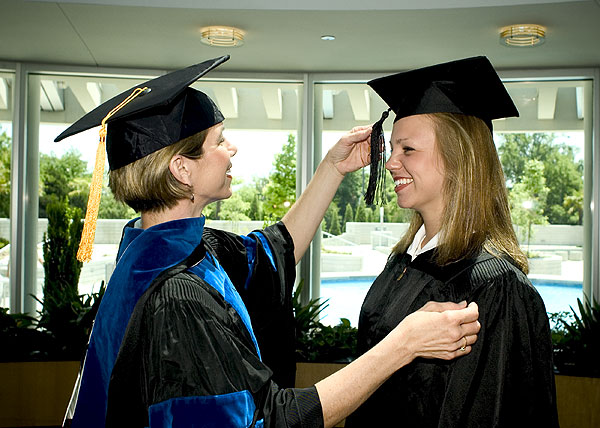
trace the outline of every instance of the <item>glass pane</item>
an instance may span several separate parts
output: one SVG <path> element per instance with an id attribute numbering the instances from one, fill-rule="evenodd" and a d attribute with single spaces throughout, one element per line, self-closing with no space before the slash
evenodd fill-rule
<path id="1" fill-rule="evenodd" d="M 386 177 L 386 190 L 389 202 L 385 207 L 373 208 L 365 206 L 363 197 L 368 183 L 369 173 L 368 168 L 346 175 L 326 214 L 322 227 L 321 256 L 321 297 L 328 300 L 328 306 L 322 314 L 322 322 L 331 325 L 339 323 L 341 318 L 347 318 L 356 328 L 362 302 L 375 277 L 382 271 L 391 248 L 399 239 L 406 227 L 405 221 L 409 216 L 409 211 L 398 208 L 395 202 L 393 183 L 390 177 Z M 322 129 L 322 157 L 351 127 L 370 124 L 376 121 L 387 107 L 381 100 L 366 84 L 317 84 L 317 93 L 322 95 L 323 114 Z M 388 120 L 384 125 L 386 141 L 390 138 L 392 121 Z"/>
<path id="2" fill-rule="evenodd" d="M 233 194 L 231 198 L 211 204 L 205 210 L 208 226 L 241 234 L 246 234 L 255 229 L 262 228 L 264 224 L 280 220 L 295 199 L 296 191 L 296 157 L 298 134 L 301 84 L 278 82 L 242 82 L 238 81 L 214 82 L 201 80 L 195 83 L 194 87 L 206 93 L 217 102 L 225 117 L 225 137 L 237 147 L 237 154 L 232 158 Z"/>
<path id="3" fill-rule="evenodd" d="M 585 264 L 590 262 L 584 255 L 584 201 L 585 147 L 592 142 L 586 121 L 591 121 L 591 113 L 583 107 L 592 95 L 590 82 L 582 81 L 531 82 L 507 82 L 507 87 L 519 110 L 521 117 L 494 121 L 494 136 L 504 168 L 510 193 L 514 224 L 523 250 L 529 254 L 530 278 L 544 299 L 548 312 L 569 311 L 569 306 L 576 307 L 576 299 L 581 298 Z M 360 171 L 345 179 L 328 211 L 324 222 L 321 250 L 321 297 L 328 300 L 329 307 L 322 313 L 322 322 L 332 325 L 337 324 L 342 316 L 356 326 L 362 302 L 372 282 L 383 268 L 391 249 L 407 229 L 411 213 L 397 207 L 393 196 L 383 209 L 372 210 L 364 206 L 362 199 L 368 178 L 368 171 Z M 346 131 L 354 126 L 376 122 L 386 106 L 364 83 L 316 84 L 316 93 L 322 103 L 322 156 Z M 532 180 L 535 176 L 543 184 L 541 194 L 532 191 Z M 393 120 L 387 120 L 384 127 L 388 142 Z M 387 192 L 393 195 L 393 185 L 389 179 Z"/>
<path id="4" fill-rule="evenodd" d="M 589 262 L 584 256 L 584 190 L 586 139 L 591 141 L 591 135 L 586 135 L 586 122 L 592 119 L 584 107 L 587 98 L 592 96 L 590 82 L 582 81 L 540 82 L 507 82 L 506 86 L 520 112 L 520 117 L 497 121 L 495 125 L 495 140 L 507 181 L 513 223 L 522 248 L 529 258 L 529 277 L 543 297 L 548 312 L 569 311 L 569 306 L 577 308 L 577 298 L 581 298 L 584 278 L 584 264 Z"/>
<path id="5" fill-rule="evenodd" d="M 238 152 L 233 159 L 234 196 L 228 200 L 213 204 L 205 209 L 209 226 L 244 234 L 263 225 L 271 217 L 280 219 L 279 210 L 268 209 L 265 205 L 273 192 L 270 188 L 281 187 L 271 179 L 271 175 L 279 165 L 275 165 L 276 156 L 289 146 L 293 155 L 291 193 L 280 205 L 287 209 L 283 202 L 293 202 L 295 195 L 295 157 L 298 123 L 299 85 L 294 83 L 224 82 L 202 80 L 192 86 L 206 93 L 218 104 L 225 116 L 226 137 L 238 147 Z M 102 102 L 143 81 L 129 78 L 104 78 L 77 76 L 41 76 L 41 116 L 39 132 L 40 169 L 39 215 L 40 229 L 47 230 L 47 206 L 52 201 L 67 200 L 70 208 L 79 208 L 83 213 L 87 202 L 88 188 L 95 159 L 98 139 L 98 127 L 68 138 L 56 144 L 52 140 L 71 123 Z M 112 272 L 123 225 L 137 215 L 129 208 L 115 201 L 108 187 L 106 178 L 101 203 L 92 261 L 83 265 L 79 282 L 79 293 L 85 294 L 97 291 L 102 281 L 107 281 Z M 37 295 L 41 296 L 44 279 L 42 239 L 42 233 L 37 247 L 40 260 L 37 271 L 38 285 Z"/>
<path id="6" fill-rule="evenodd" d="M 10 184 L 12 137 L 13 98 L 12 91 L 14 80 L 14 73 L 0 72 L 0 307 L 7 308 L 10 306 L 10 288 L 9 277 L 10 255 Z"/>
<path id="7" fill-rule="evenodd" d="M 139 79 L 52 75 L 38 76 L 40 87 L 39 161 L 39 206 L 37 286 L 36 296 L 41 299 L 44 280 L 44 233 L 47 233 L 49 213 L 56 204 L 64 204 L 68 218 L 73 219 L 77 215 L 84 217 L 86 209 L 90 183 L 99 139 L 98 127 L 70 137 L 58 143 L 52 141 L 72 123 L 103 102 L 144 81 Z M 92 259 L 89 263 L 84 263 L 79 276 L 79 294 L 87 294 L 98 291 L 103 281 L 107 281 L 112 271 L 122 228 L 127 221 L 135 216 L 135 212 L 126 206 L 115 201 L 107 185 L 108 163 L 105 165 L 105 186 L 102 194 Z"/>

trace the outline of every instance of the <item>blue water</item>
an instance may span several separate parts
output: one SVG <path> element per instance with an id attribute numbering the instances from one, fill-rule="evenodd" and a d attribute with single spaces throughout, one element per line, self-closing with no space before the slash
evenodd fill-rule
<path id="1" fill-rule="evenodd" d="M 341 317 L 348 318 L 353 326 L 357 326 L 360 308 L 369 288 L 376 277 L 343 277 L 341 278 L 321 278 L 321 295 L 323 299 L 329 299 L 328 306 L 322 313 L 322 323 L 330 325 L 336 325 Z M 533 279 L 532 282 L 540 294 L 545 304 L 547 312 L 571 311 L 570 306 L 577 309 L 577 298 L 582 298 L 582 282 L 559 282 L 547 280 L 539 280 Z"/>

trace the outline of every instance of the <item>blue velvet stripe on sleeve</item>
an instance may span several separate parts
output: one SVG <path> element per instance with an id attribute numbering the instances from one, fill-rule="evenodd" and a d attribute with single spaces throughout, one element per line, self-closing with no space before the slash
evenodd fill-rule
<path id="1" fill-rule="evenodd" d="M 271 249 L 270 245 L 263 233 L 256 231 L 257 232 L 253 232 L 248 236 L 256 236 L 261 243 L 264 249 L 264 250 L 268 257 L 274 270 L 277 271 L 274 256 Z"/>
<path id="2" fill-rule="evenodd" d="M 251 320 L 246 307 L 242 299 L 232 283 L 229 277 L 220 264 L 217 259 L 207 253 L 206 258 L 189 270 L 201 278 L 222 295 L 225 300 L 234 308 L 242 320 L 248 331 L 256 348 L 257 354 L 260 359 L 260 351 L 258 343 L 253 330 Z"/>
<path id="3" fill-rule="evenodd" d="M 245 428 L 251 426 L 255 410 L 255 404 L 251 393 L 246 390 L 228 394 L 212 396 L 197 396 L 176 398 L 161 402 L 151 406 L 148 411 L 150 428 L 218 428 L 238 427 Z M 263 427 L 263 421 L 259 420 L 255 426 L 259 428 Z"/>
<path id="4" fill-rule="evenodd" d="M 274 271 L 277 271 L 275 259 L 268 241 L 262 233 L 255 231 L 246 236 L 242 236 L 243 242 L 246 249 L 246 253 L 248 266 L 248 276 L 244 288 L 247 289 L 253 274 L 256 261 L 257 249 L 257 241 L 251 237 L 255 237 L 261 243 Z"/>

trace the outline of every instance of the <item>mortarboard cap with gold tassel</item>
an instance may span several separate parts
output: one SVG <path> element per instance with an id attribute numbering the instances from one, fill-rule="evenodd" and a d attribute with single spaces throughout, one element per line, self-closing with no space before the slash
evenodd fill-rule
<path id="1" fill-rule="evenodd" d="M 229 59 L 229 54 L 166 74 L 137 86 L 116 96 L 88 113 L 55 138 L 56 142 L 96 126 L 101 126 L 99 142 L 82 236 L 77 256 L 78 260 L 87 262 L 91 259 L 102 186 L 105 160 L 107 155 L 110 169 L 115 170 L 133 162 L 163 148 L 211 127 L 223 121 L 224 117 L 214 102 L 206 94 L 188 87 L 196 80 Z"/>

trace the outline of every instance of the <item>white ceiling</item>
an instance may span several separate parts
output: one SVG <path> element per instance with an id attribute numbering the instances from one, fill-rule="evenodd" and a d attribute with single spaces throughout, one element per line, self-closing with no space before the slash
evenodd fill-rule
<path id="1" fill-rule="evenodd" d="M 163 69 L 174 69 L 227 53 L 233 57 L 218 71 L 323 72 L 339 71 L 362 72 L 379 72 L 401 70 L 473 55 L 487 55 L 498 69 L 568 67 L 600 67 L 600 0 L 576 0 L 559 2 L 550 0 L 422 0 L 418 2 L 403 0 L 303 0 L 299 2 L 280 0 L 221 0 L 217 1 L 183 0 L 115 0 L 43 1 L 0 0 L 0 61 L 11 61 L 88 66 Z M 507 24 L 536 23 L 548 27 L 546 43 L 540 47 L 521 49 L 500 46 L 498 39 L 499 29 Z M 239 27 L 248 33 L 243 47 L 228 49 L 210 47 L 200 43 L 199 28 L 219 24 Z M 325 34 L 333 34 L 337 39 L 332 42 L 324 42 L 319 37 Z"/>

